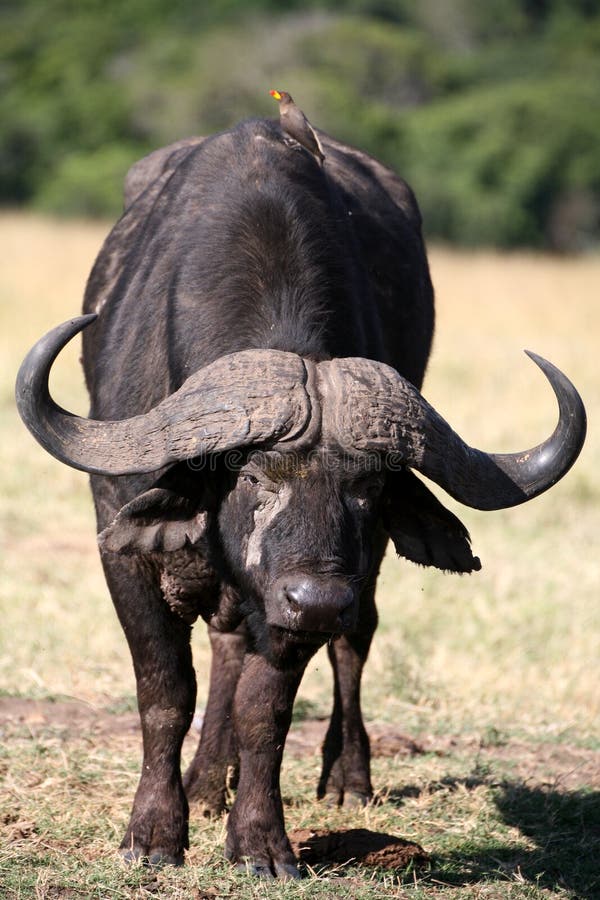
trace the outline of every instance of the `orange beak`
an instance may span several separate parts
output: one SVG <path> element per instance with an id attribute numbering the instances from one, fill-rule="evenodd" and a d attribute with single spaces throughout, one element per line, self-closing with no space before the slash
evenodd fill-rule
<path id="1" fill-rule="evenodd" d="M 278 101 L 281 100 L 281 95 L 279 91 L 277 90 L 270 90 L 269 92 L 272 97 Z"/>

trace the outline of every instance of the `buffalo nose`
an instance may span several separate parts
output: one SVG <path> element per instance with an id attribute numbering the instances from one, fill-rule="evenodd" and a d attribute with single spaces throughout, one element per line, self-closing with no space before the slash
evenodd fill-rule
<path id="1" fill-rule="evenodd" d="M 357 612 L 357 598 L 354 590 L 342 581 L 330 579 L 324 580 L 301 576 L 296 578 L 288 578 L 281 584 L 279 595 L 282 616 L 289 623 L 287 627 L 298 630 L 336 633 L 349 630 L 354 626 Z"/>

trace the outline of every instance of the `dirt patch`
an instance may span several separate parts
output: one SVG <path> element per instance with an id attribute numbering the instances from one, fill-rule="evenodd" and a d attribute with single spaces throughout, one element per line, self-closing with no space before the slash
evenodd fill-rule
<path id="1" fill-rule="evenodd" d="M 4 697 L 0 699 L 0 728 L 5 729 L 20 727 L 25 727 L 35 734 L 48 729 L 63 732 L 63 737 L 96 736 L 132 733 L 140 730 L 139 715 L 135 712 L 116 714 L 78 700 L 34 700 Z"/>
<path id="2" fill-rule="evenodd" d="M 476 769 L 493 774 L 485 779 L 491 781 L 496 770 L 506 777 L 520 780 L 561 791 L 576 790 L 583 788 L 600 789 L 600 751 L 561 742 L 526 741 L 515 738 L 510 738 L 497 745 L 483 745 L 479 739 L 473 736 L 439 737 L 424 742 L 427 751 L 442 756 L 473 756 Z"/>
<path id="3" fill-rule="evenodd" d="M 412 756 L 426 752 L 424 746 L 399 730 L 388 724 L 374 723 L 369 723 L 368 729 L 371 745 L 371 754 L 372 758 L 379 757 Z M 286 741 L 286 755 L 294 757 L 302 757 L 313 754 L 320 754 L 320 749 L 324 740 L 328 724 L 328 720 L 305 720 L 298 723 L 293 723 Z"/>
<path id="4" fill-rule="evenodd" d="M 62 731 L 64 736 L 73 735 L 99 736 L 130 733 L 141 730 L 137 712 L 115 713 L 80 700 L 39 700 L 5 697 L 0 699 L 0 726 L 24 726 L 33 732 L 49 729 Z M 409 756 L 425 752 L 422 745 L 391 726 L 373 723 L 369 728 L 372 757 Z M 296 758 L 320 753 L 328 723 L 324 720 L 312 719 L 293 724 L 286 743 L 286 754 Z M 199 726 L 192 725 L 189 739 L 198 737 Z"/>
<path id="5" fill-rule="evenodd" d="M 326 864 L 343 864 L 354 862 L 367 866 L 397 870 L 406 869 L 409 864 L 421 866 L 429 862 L 430 857 L 420 845 L 389 834 L 385 834 L 364 829 L 353 829 L 337 831 L 300 829 L 290 833 L 290 842 L 298 858 L 309 865 Z"/>
<path id="6" fill-rule="evenodd" d="M 600 752 L 569 744 L 530 742 L 508 739 L 500 744 L 484 745 L 474 736 L 441 737 L 431 736 L 417 741 L 387 723 L 368 723 L 372 757 L 409 758 L 425 753 L 451 757 L 461 756 L 472 757 L 477 770 L 492 773 L 483 777 L 485 781 L 493 781 L 496 774 L 566 791 L 587 788 L 600 789 Z M 0 736 L 24 729 L 34 736 L 50 731 L 64 740 L 90 739 L 105 743 L 115 736 L 139 740 L 140 725 L 137 711 L 118 713 L 77 700 L 35 700 L 5 697 L 0 699 Z M 286 743 L 286 755 L 293 757 L 319 756 L 327 726 L 327 721 L 312 719 L 293 724 Z M 193 726 L 186 740 L 190 747 L 198 741 L 198 732 Z"/>

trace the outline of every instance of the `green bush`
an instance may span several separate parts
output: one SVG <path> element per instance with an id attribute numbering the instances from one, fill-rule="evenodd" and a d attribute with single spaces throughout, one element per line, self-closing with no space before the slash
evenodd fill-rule
<path id="1" fill-rule="evenodd" d="M 600 117 L 595 112 L 597 101 L 596 85 L 557 77 L 537 82 L 518 82 L 482 89 L 417 110 L 406 123 L 406 165 L 396 162 L 412 183 L 418 195 L 429 234 L 466 245 L 494 244 L 507 247 L 523 245 L 552 247 L 563 250 L 587 249 L 597 243 L 600 219 L 592 213 L 596 204 L 600 214 Z M 590 202 L 581 204 L 581 214 L 569 237 L 561 237 L 560 209 L 572 208 L 569 199 L 587 195 Z"/>
<path id="2" fill-rule="evenodd" d="M 110 145 L 99 150 L 75 152 L 64 157 L 55 168 L 52 178 L 45 181 L 35 198 L 35 207 L 62 215 L 71 215 L 97 217 L 113 216 L 123 208 L 123 181 L 128 168 L 139 157 L 139 151 L 118 145 Z"/>
<path id="3" fill-rule="evenodd" d="M 212 133 L 251 115 L 277 116 L 277 108 L 267 94 L 271 86 L 290 91 L 317 126 L 370 152 L 396 168 L 414 187 L 424 211 L 427 235 L 471 245 L 531 246 L 573 250 L 600 244 L 600 112 L 596 98 L 600 75 L 600 8 L 590 0 L 489 0 L 446 0 L 418 5 L 405 0 L 176 0 L 45 0 L 9 0 L 0 15 L 0 203 L 29 204 L 65 214 L 114 215 L 121 209 L 122 176 L 131 162 L 149 150 L 190 134 Z"/>

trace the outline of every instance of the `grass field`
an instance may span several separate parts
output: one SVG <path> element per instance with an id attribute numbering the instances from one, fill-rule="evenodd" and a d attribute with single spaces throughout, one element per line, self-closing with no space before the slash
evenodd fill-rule
<path id="1" fill-rule="evenodd" d="M 141 740 L 135 725 L 134 683 L 127 650 L 102 579 L 95 547 L 93 517 L 86 476 L 54 462 L 33 441 L 17 419 L 12 396 L 15 371 L 28 347 L 42 332 L 79 311 L 86 276 L 107 229 L 98 224 L 53 221 L 22 214 L 0 215 L 0 241 L 5 255 L 0 272 L 0 425 L 3 459 L 0 487 L 0 776 L 0 898 L 128 898 L 305 897 L 600 898 L 600 440 L 596 424 L 600 410 L 600 258 L 557 259 L 531 255 L 465 254 L 437 248 L 430 255 L 438 305 L 437 336 L 424 394 L 470 443 L 494 451 L 523 449 L 548 436 L 557 414 L 549 386 L 520 350 L 529 348 L 551 359 L 577 383 L 588 409 L 589 438 L 575 469 L 549 493 L 518 509 L 482 514 L 443 500 L 467 524 L 484 570 L 471 577 L 445 576 L 387 557 L 377 593 L 381 621 L 364 679 L 366 726 L 376 735 L 373 767 L 379 802 L 364 810 L 331 810 L 314 800 L 320 735 L 330 705 L 331 683 L 325 654 L 316 656 L 299 693 L 294 730 L 297 747 L 284 761 L 283 783 L 288 829 L 366 829 L 419 842 L 432 857 L 428 866 L 405 870 L 335 862 L 307 868 L 306 878 L 295 884 L 256 883 L 234 873 L 222 858 L 224 825 L 192 813 L 192 845 L 185 870 L 123 869 L 114 852 L 123 832 L 137 779 Z M 86 399 L 76 350 L 67 351 L 56 366 L 52 391 L 65 407 L 86 413 Z M 209 658 L 202 626 L 194 637 L 201 707 Z"/>

